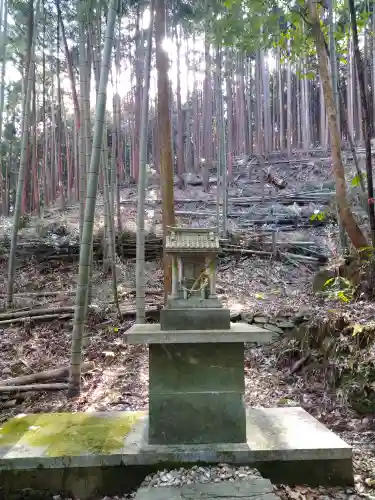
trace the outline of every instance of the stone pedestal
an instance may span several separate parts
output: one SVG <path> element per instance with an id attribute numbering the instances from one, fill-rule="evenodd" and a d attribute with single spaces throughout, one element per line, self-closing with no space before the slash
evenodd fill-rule
<path id="1" fill-rule="evenodd" d="M 217 329 L 191 329 L 191 323 L 186 318 L 186 326 L 184 330 L 177 328 L 173 330 L 162 328 L 160 324 L 134 324 L 124 336 L 124 342 L 130 344 L 149 344 L 149 429 L 148 436 L 150 445 L 185 445 L 227 443 L 246 443 L 246 416 L 244 400 L 244 343 L 267 344 L 275 340 L 276 334 L 254 325 L 239 323 L 229 323 L 229 328 Z M 191 309 L 191 314 L 198 312 Z M 216 312 L 225 311 L 217 308 Z M 173 314 L 169 319 L 173 321 Z"/>
<path id="2" fill-rule="evenodd" d="M 244 343 L 197 343 L 195 344 L 150 344 L 149 349 L 149 368 L 150 372 L 149 393 L 149 444 L 201 444 L 225 442 L 230 443 L 246 442 L 246 417 L 244 399 Z"/>

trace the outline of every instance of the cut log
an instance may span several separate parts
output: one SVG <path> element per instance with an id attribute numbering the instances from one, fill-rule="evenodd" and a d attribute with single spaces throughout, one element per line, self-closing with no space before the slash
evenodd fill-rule
<path id="1" fill-rule="evenodd" d="M 27 392 L 31 391 L 35 392 L 50 391 L 66 390 L 68 387 L 68 383 L 53 383 L 49 384 L 37 384 L 14 386 L 0 386 L 0 394 L 5 393 L 10 393 Z"/>
<path id="2" fill-rule="evenodd" d="M 35 373 L 33 374 L 16 377 L 0 381 L 0 386 L 18 386 L 30 384 L 37 382 L 65 379 L 69 376 L 69 367 L 64 366 L 58 368 Z M 81 370 L 83 374 L 84 373 L 94 368 L 94 362 L 87 362 L 82 364 Z"/>
<path id="3" fill-rule="evenodd" d="M 235 206 L 250 205 L 254 203 L 271 203 L 276 202 L 283 205 L 289 205 L 296 203 L 299 205 L 307 205 L 313 202 L 323 204 L 328 204 L 334 196 L 334 191 L 330 190 L 321 190 L 317 191 L 309 191 L 297 193 L 285 194 L 278 194 L 274 196 L 253 196 L 231 197 L 228 200 L 228 204 Z M 204 205 L 208 206 L 217 205 L 217 200 L 213 199 L 204 200 L 200 199 L 188 198 L 190 199 L 176 199 L 175 202 L 176 205 L 182 204 L 183 205 L 187 204 Z M 154 206 L 162 204 L 160 199 L 158 200 L 146 200 L 146 206 Z M 126 200 L 120 203 L 126 205 L 134 202 Z M 281 184 L 283 180 L 279 180 Z"/>
<path id="4" fill-rule="evenodd" d="M 145 289 L 145 294 L 154 295 L 159 295 L 164 293 L 165 292 L 161 289 Z M 125 295 L 132 295 L 136 294 L 136 290 L 135 288 L 133 289 L 127 290 L 123 292 L 121 292 Z"/>
<path id="5" fill-rule="evenodd" d="M 71 241 L 66 241 L 66 237 L 50 242 L 42 238 L 30 238 L 19 241 L 16 250 L 16 257 L 20 260 L 33 260 L 37 262 L 43 262 L 57 260 L 62 260 L 68 258 L 74 261 L 79 258 L 80 245 L 78 240 L 73 235 Z M 119 256 L 125 258 L 135 258 L 136 254 L 136 234 L 132 231 L 126 231 L 116 235 L 116 251 Z M 145 236 L 145 255 L 148 260 L 157 258 L 162 256 L 162 237 L 150 233 Z M 93 252 L 95 260 L 101 260 L 103 256 L 102 244 L 103 240 L 100 230 L 93 238 Z M 0 252 L 2 257 L 7 259 L 7 253 L 10 247 L 10 242 L 8 236 L 2 236 L 0 243 Z"/>
<path id="6" fill-rule="evenodd" d="M 273 185 L 279 189 L 284 189 L 287 185 L 287 181 L 273 174 L 268 170 L 264 169 L 264 173 L 266 181 Z"/>
<path id="7" fill-rule="evenodd" d="M 51 314 L 68 313 L 74 313 L 74 306 L 64 306 L 66 307 L 53 308 L 35 309 L 20 311 L 15 311 L 7 313 L 0 314 L 0 321 L 2 320 L 19 318 L 23 317 L 24 318 L 35 316 L 39 316 Z"/>
<path id="8" fill-rule="evenodd" d="M 31 322 L 42 321 L 46 321 L 58 319 L 62 320 L 63 319 L 69 319 L 73 318 L 73 312 L 69 313 L 51 314 L 46 314 L 38 316 L 26 316 L 15 318 L 8 319 L 0 321 L 0 325 L 4 325 L 16 323 Z"/>
<path id="9" fill-rule="evenodd" d="M 292 259 L 303 262 L 310 263 L 318 263 L 316 264 L 322 263 L 319 258 L 311 257 L 304 255 L 297 254 L 286 252 L 284 252 L 280 254 L 286 257 Z"/>
<path id="10" fill-rule="evenodd" d="M 50 297 L 62 295 L 75 295 L 77 291 L 73 290 L 60 290 L 60 291 L 30 292 L 15 293 L 14 296 L 15 298 L 20 297 L 18 298 L 27 297 Z M 0 297 L 3 297 L 8 295 L 5 293 L 0 293 Z"/>

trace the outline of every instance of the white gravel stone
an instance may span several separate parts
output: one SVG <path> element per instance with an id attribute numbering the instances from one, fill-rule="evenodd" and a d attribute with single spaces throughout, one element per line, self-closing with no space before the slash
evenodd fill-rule
<path id="1" fill-rule="evenodd" d="M 143 487 L 147 486 L 158 487 L 167 485 L 172 486 L 182 486 L 186 484 L 202 483 L 227 481 L 232 482 L 236 479 L 246 479 L 250 477 L 262 477 L 257 469 L 253 469 L 247 466 L 233 467 L 221 462 L 218 466 L 194 466 L 190 468 L 181 468 L 169 471 L 160 471 L 151 476 L 146 477 L 141 486 Z"/>

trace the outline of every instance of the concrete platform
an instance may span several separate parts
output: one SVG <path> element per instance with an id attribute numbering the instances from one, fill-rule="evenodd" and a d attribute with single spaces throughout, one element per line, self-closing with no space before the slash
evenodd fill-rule
<path id="1" fill-rule="evenodd" d="M 235 342 L 261 344 L 269 344 L 279 336 L 273 332 L 264 329 L 256 325 L 251 325 L 240 323 L 230 323 L 230 329 L 216 330 L 161 330 L 160 324 L 136 324 L 126 331 L 123 337 L 124 344 L 156 344 L 179 343 L 230 343 Z"/>
<path id="2" fill-rule="evenodd" d="M 21 415 L 4 424 L 0 430 L 0 496 L 26 488 L 65 492 L 82 500 L 100 498 L 104 495 L 123 494 L 138 486 L 145 476 L 155 470 L 204 463 L 251 464 L 274 483 L 320 485 L 353 485 L 352 450 L 349 446 L 301 408 L 252 408 L 247 410 L 247 442 L 234 444 L 188 445 L 151 445 L 147 444 L 148 428 L 148 415 L 141 412 L 100 412 L 94 413 Z"/>

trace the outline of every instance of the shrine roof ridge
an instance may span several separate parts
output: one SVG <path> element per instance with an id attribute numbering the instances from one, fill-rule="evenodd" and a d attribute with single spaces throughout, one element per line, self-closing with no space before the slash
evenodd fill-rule
<path id="1" fill-rule="evenodd" d="M 166 251 L 173 252 L 217 252 L 220 247 L 218 233 L 216 227 L 212 228 L 175 227 L 167 226 L 168 233 L 166 237 L 166 243 L 165 247 Z"/>

